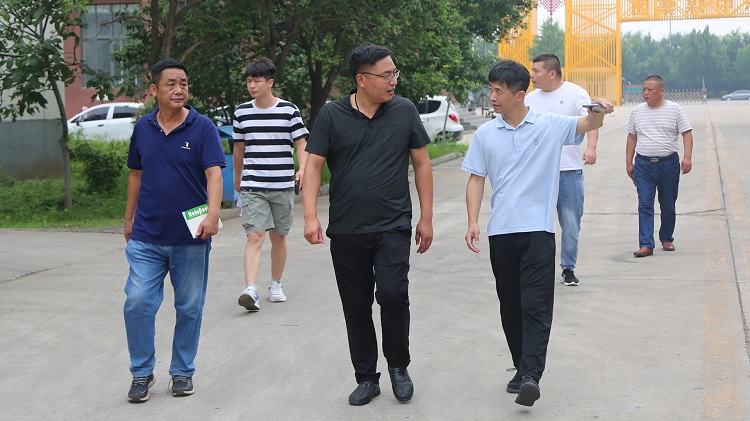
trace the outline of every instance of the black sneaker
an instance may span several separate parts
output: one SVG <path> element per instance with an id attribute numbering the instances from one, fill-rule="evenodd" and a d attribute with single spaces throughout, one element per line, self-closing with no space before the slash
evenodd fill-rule
<path id="1" fill-rule="evenodd" d="M 177 397 L 182 396 L 188 396 L 193 394 L 194 392 L 192 377 L 180 376 L 181 375 L 172 376 L 172 395 Z"/>
<path id="2" fill-rule="evenodd" d="M 537 381 L 533 377 L 529 376 L 523 376 L 520 388 L 519 389 L 518 395 L 515 401 L 518 404 L 525 406 L 533 406 L 536 400 L 540 399 L 540 390 Z"/>
<path id="3" fill-rule="evenodd" d="M 579 285 L 579 281 L 575 275 L 573 270 L 566 268 L 567 269 L 563 269 L 561 282 L 562 281 L 566 286 L 577 286 Z"/>
<path id="4" fill-rule="evenodd" d="M 128 395 L 128 401 L 135 403 L 139 403 L 144 402 L 148 400 L 150 396 L 149 392 L 149 388 L 155 384 L 155 379 L 152 373 L 147 377 L 134 377 L 132 381 L 130 389 Z"/>
<path id="5" fill-rule="evenodd" d="M 506 387 L 506 391 L 509 393 L 518 393 L 521 385 L 522 380 L 522 376 L 517 370 L 516 373 L 512 379 L 509 382 Z"/>

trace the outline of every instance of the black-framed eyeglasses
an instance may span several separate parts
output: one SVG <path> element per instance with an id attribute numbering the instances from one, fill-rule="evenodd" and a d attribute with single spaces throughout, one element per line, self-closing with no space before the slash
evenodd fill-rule
<path id="1" fill-rule="evenodd" d="M 365 74 L 366 74 L 382 78 L 386 81 L 389 81 L 393 79 L 399 80 L 398 79 L 400 75 L 400 70 L 396 69 L 391 73 L 383 74 L 376 74 L 369 72 L 360 72 L 358 73 Z"/>

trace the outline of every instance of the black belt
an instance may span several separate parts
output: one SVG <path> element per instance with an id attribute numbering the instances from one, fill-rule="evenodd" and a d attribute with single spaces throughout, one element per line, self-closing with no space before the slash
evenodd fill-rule
<path id="1" fill-rule="evenodd" d="M 678 154 L 679 153 L 675 152 L 671 154 L 666 156 L 645 156 L 638 154 L 636 154 L 636 158 L 639 159 L 651 162 L 652 163 L 657 163 L 667 161 L 678 157 Z"/>
<path id="2" fill-rule="evenodd" d="M 265 189 L 253 188 L 249 188 L 243 187 L 245 188 L 241 188 L 241 191 L 252 192 L 267 193 L 275 191 L 286 191 L 293 190 L 293 188 L 279 189 Z"/>

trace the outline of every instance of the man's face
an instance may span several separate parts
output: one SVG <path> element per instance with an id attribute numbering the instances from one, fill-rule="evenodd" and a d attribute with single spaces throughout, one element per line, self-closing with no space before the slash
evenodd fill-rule
<path id="1" fill-rule="evenodd" d="M 521 92 L 514 92 L 504 84 L 497 82 L 491 82 L 490 87 L 490 101 L 494 111 L 499 114 L 506 113 L 518 104 L 519 99 L 522 98 Z"/>
<path id="2" fill-rule="evenodd" d="M 360 84 L 359 89 L 363 90 L 375 103 L 384 103 L 390 101 L 395 94 L 395 88 L 398 83 L 398 79 L 394 76 L 398 73 L 391 56 L 387 56 L 376 62 L 375 65 L 365 71 L 361 72 L 356 76 Z"/>
<path id="3" fill-rule="evenodd" d="M 163 71 L 161 77 L 158 82 L 158 86 L 154 84 L 149 85 L 152 96 L 156 97 L 158 105 L 160 109 L 171 110 L 176 111 L 182 108 L 186 104 L 188 97 L 188 82 L 186 73 L 183 70 L 175 68 L 168 68 Z"/>
<path id="4" fill-rule="evenodd" d="M 654 106 L 658 105 L 662 102 L 664 91 L 662 84 L 656 81 L 650 80 L 644 82 L 642 90 L 642 96 L 645 102 L 650 106 Z"/>
<path id="5" fill-rule="evenodd" d="M 258 77 L 248 76 L 246 81 L 248 90 L 251 96 L 255 99 L 268 95 L 271 91 L 274 81 L 274 79 L 267 79 L 262 76 Z"/>
<path id="6" fill-rule="evenodd" d="M 536 62 L 532 64 L 532 70 L 530 76 L 535 88 L 545 91 L 550 87 L 555 76 L 552 71 L 545 68 L 544 66 L 544 62 Z"/>

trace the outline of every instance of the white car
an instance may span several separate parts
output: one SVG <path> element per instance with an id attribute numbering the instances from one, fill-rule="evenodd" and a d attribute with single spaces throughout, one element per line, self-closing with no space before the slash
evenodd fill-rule
<path id="1" fill-rule="evenodd" d="M 78 132 L 88 139 L 107 140 L 129 140 L 132 134 L 135 121 L 138 117 L 139 110 L 144 107 L 144 104 L 133 102 L 117 102 L 93 106 L 81 112 L 68 120 L 68 130 L 70 134 Z"/>
<path id="2" fill-rule="evenodd" d="M 444 131 L 446 132 L 446 141 L 457 141 L 461 138 L 464 128 L 460 123 L 459 116 L 453 104 L 449 104 L 446 96 L 437 96 L 421 99 L 415 103 L 426 131 L 432 141 L 440 141 L 439 135 Z"/>

